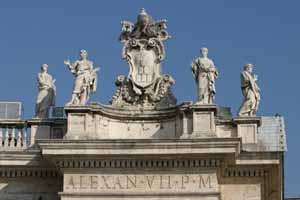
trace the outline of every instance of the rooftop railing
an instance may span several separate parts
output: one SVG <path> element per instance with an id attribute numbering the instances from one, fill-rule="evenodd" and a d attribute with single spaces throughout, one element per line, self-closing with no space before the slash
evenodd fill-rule
<path id="1" fill-rule="evenodd" d="M 13 150 L 23 150 L 27 148 L 31 147 L 35 144 L 37 139 L 62 139 L 64 135 L 66 128 L 66 119 L 49 119 L 45 120 L 33 119 L 26 120 L 10 119 L 0 119 L 0 151 Z"/>
<path id="2" fill-rule="evenodd" d="M 30 145 L 29 143 L 28 136 L 30 136 L 26 133 L 28 133 L 26 122 L 22 120 L 0 120 L 0 148 L 19 149 L 26 148 Z"/>

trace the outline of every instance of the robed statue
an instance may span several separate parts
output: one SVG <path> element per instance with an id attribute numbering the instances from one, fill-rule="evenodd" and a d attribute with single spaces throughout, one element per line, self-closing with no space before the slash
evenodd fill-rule
<path id="1" fill-rule="evenodd" d="M 88 60 L 88 54 L 86 50 L 80 50 L 80 58 L 73 63 L 72 64 L 69 60 L 65 60 L 64 63 L 68 66 L 71 73 L 75 75 L 75 80 L 73 88 L 72 96 L 70 102 L 66 104 L 68 105 L 86 105 L 86 104 L 90 97 L 91 93 L 95 92 L 96 91 L 97 83 L 97 72 L 99 68 L 94 69 L 92 61 Z"/>
<path id="2" fill-rule="evenodd" d="M 198 94 L 197 104 L 213 104 L 213 101 L 216 93 L 215 82 L 218 76 L 218 72 L 212 60 L 207 57 L 208 55 L 208 49 L 206 48 L 201 48 L 200 53 L 200 57 L 195 59 L 193 63 L 192 64 L 192 72 L 194 77 L 197 84 L 197 96 Z"/>
<path id="3" fill-rule="evenodd" d="M 239 110 L 238 115 L 241 116 L 255 116 L 258 109 L 259 104 L 260 100 L 260 89 L 257 84 L 256 82 L 257 80 L 257 76 L 253 74 L 252 73 L 253 69 L 253 65 L 251 64 L 246 64 L 242 73 L 241 74 L 241 86 L 243 97 L 244 97 L 243 102 Z"/>
<path id="4" fill-rule="evenodd" d="M 46 64 L 42 64 L 40 73 L 38 73 L 38 82 L 39 90 L 38 95 L 36 100 L 35 117 L 41 119 L 45 118 L 49 118 L 49 113 L 50 107 L 55 105 L 56 89 L 55 84 L 54 86 L 55 81 L 49 73 L 48 75 L 48 65 Z"/>

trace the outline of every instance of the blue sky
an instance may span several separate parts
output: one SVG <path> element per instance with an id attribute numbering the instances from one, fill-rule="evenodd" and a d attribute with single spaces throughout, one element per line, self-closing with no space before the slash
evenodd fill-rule
<path id="1" fill-rule="evenodd" d="M 168 19 L 168 32 L 172 35 L 171 39 L 165 42 L 166 48 L 166 58 L 163 63 L 163 72 L 171 74 L 177 80 L 173 90 L 179 102 L 195 100 L 196 96 L 196 88 L 190 69 L 190 64 L 193 59 L 198 56 L 200 47 L 206 46 L 209 50 L 209 57 L 213 59 L 220 72 L 216 85 L 217 89 L 216 104 L 223 106 L 230 106 L 235 114 L 242 100 L 239 78 L 239 74 L 244 64 L 249 62 L 255 65 L 254 71 L 259 77 L 259 84 L 262 90 L 262 100 L 260 106 L 259 115 L 273 115 L 277 112 L 285 116 L 288 144 L 288 149 L 285 162 L 286 196 L 299 196 L 300 164 L 299 155 L 300 147 L 300 135 L 298 131 L 300 110 L 298 105 L 300 96 L 299 89 L 299 79 L 300 69 L 299 64 L 300 30 L 299 22 L 300 16 L 300 1 L 295 0 L 285 1 L 274 0 L 228 1 L 148 1 L 122 0 L 99 1 L 93 0 L 81 1 L 77 0 L 63 1 L 55 0 L 48 1 L 21 0 L 0 1 L 0 66 L 1 70 L 0 87 L 0 101 L 19 101 L 23 102 L 26 119 L 34 115 L 34 104 L 37 92 L 36 74 L 39 72 L 41 63 L 49 63 L 49 71 L 57 80 L 56 85 L 58 89 L 57 106 L 63 106 L 70 98 L 74 78 L 63 63 L 64 59 L 69 58 L 75 60 L 80 49 L 85 48 L 96 65 L 101 67 L 97 93 L 92 97 L 92 101 L 98 101 L 107 105 L 115 90 L 114 82 L 117 75 L 127 74 L 128 68 L 126 62 L 121 59 L 122 44 L 117 40 L 120 32 L 120 21 L 124 19 L 134 21 L 140 9 L 144 7 L 155 19 Z"/>

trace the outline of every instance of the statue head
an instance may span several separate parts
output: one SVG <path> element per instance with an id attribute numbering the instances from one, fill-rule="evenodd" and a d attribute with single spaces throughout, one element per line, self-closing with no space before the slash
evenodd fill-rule
<path id="1" fill-rule="evenodd" d="M 80 58 L 83 59 L 87 59 L 88 55 L 87 51 L 83 49 L 81 50 L 80 51 Z"/>
<path id="2" fill-rule="evenodd" d="M 43 72 L 47 72 L 48 70 L 48 64 L 42 64 L 41 67 L 41 71 Z"/>
<path id="3" fill-rule="evenodd" d="M 249 63 L 248 63 L 244 65 L 244 70 L 249 72 L 252 73 L 253 69 L 253 64 Z"/>
<path id="4" fill-rule="evenodd" d="M 137 23 L 139 26 L 144 27 L 148 25 L 152 22 L 151 18 L 146 12 L 144 8 L 142 8 L 137 18 Z"/>
<path id="5" fill-rule="evenodd" d="M 208 55 L 208 49 L 206 47 L 202 47 L 200 50 L 200 52 L 201 56 L 206 58 Z"/>

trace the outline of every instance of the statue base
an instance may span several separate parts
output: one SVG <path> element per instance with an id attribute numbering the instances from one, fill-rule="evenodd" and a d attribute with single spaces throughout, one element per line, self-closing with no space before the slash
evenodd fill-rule
<path id="1" fill-rule="evenodd" d="M 190 111 L 192 120 L 192 130 L 191 134 L 186 134 L 182 135 L 182 138 L 212 138 L 217 137 L 216 131 L 216 127 L 215 118 L 217 114 L 217 106 L 215 105 L 210 105 L 194 104 L 190 107 Z"/>
<path id="2" fill-rule="evenodd" d="M 175 138 L 213 138 L 217 137 L 216 128 L 216 123 L 215 119 L 217 114 L 217 105 L 194 105 L 188 102 L 177 106 L 166 108 L 157 109 L 133 107 L 128 108 L 117 108 L 113 106 L 107 106 L 95 103 L 87 106 L 66 106 L 65 110 L 68 117 L 68 129 L 64 139 L 73 139 L 78 140 L 87 139 L 137 139 L 158 138 L 162 139 Z"/>

